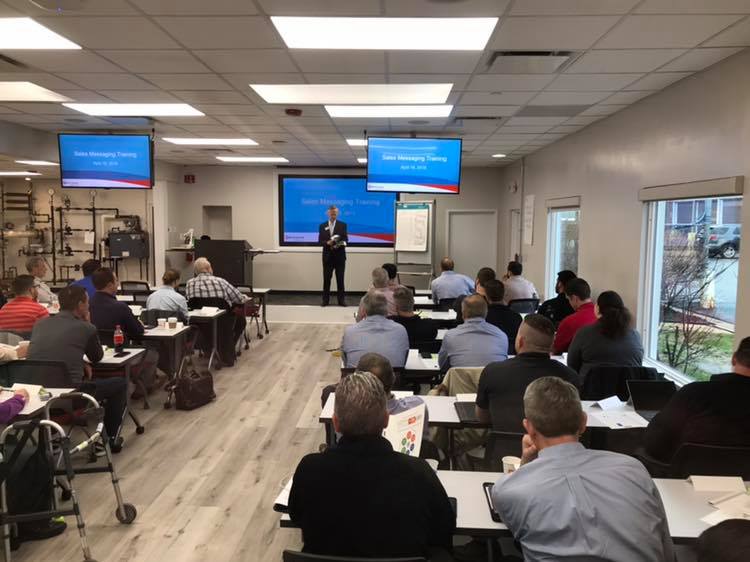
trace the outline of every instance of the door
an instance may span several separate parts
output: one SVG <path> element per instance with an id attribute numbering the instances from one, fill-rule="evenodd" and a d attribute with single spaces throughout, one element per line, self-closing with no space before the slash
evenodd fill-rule
<path id="1" fill-rule="evenodd" d="M 457 271 L 473 278 L 481 267 L 490 267 L 497 270 L 497 211 L 479 210 L 448 210 L 448 223 L 447 242 L 448 254 L 455 261 Z"/>
<path id="2" fill-rule="evenodd" d="M 520 209 L 514 209 L 510 211 L 510 234 L 509 238 L 510 242 L 508 261 L 516 261 L 521 253 L 521 213 Z"/>

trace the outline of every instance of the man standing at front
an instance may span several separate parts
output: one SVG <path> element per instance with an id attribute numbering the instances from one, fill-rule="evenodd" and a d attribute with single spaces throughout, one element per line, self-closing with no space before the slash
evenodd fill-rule
<path id="1" fill-rule="evenodd" d="M 327 209 L 328 221 L 319 225 L 319 236 L 318 243 L 323 246 L 322 258 L 323 268 L 323 292 L 322 307 L 329 304 L 331 280 L 334 269 L 336 274 L 337 294 L 339 306 L 346 306 L 344 285 L 346 258 L 346 245 L 348 241 L 347 225 L 342 221 L 337 221 L 338 209 L 334 204 Z"/>

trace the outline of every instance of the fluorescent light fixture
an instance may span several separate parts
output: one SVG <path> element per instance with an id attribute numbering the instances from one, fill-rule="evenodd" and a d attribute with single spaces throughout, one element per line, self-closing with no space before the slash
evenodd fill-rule
<path id="1" fill-rule="evenodd" d="M 37 172 L 23 171 L 0 171 L 0 177 L 16 177 L 39 176 L 42 174 Z"/>
<path id="2" fill-rule="evenodd" d="M 492 158 L 505 158 L 506 156 L 507 155 L 502 153 L 492 154 Z"/>
<path id="3" fill-rule="evenodd" d="M 433 118 L 448 117 L 453 109 L 453 105 L 326 105 L 325 108 L 331 118 Z"/>
<path id="4" fill-rule="evenodd" d="M 434 17 L 414 18 L 360 17 L 276 17 L 271 17 L 272 22 L 289 48 L 298 49 L 396 50 L 483 51 L 498 21 L 497 17 L 475 18 L 462 17 L 456 18 L 438 18 Z"/>
<path id="5" fill-rule="evenodd" d="M 357 158 L 357 162 L 360 164 L 366 164 L 368 160 L 366 157 L 359 157 L 361 158 Z"/>
<path id="6" fill-rule="evenodd" d="M 178 145 L 207 146 L 256 146 L 259 144 L 250 138 L 162 138 L 163 141 Z"/>
<path id="7" fill-rule="evenodd" d="M 22 17 L 20 18 L 0 18 L 0 50 L 40 50 L 81 49 L 81 47 L 29 18 Z"/>
<path id="8" fill-rule="evenodd" d="M 367 146 L 367 139 L 346 139 L 346 141 L 349 146 L 356 147 L 362 147 Z"/>
<path id="9" fill-rule="evenodd" d="M 0 101 L 11 102 L 52 102 L 56 103 L 72 101 L 67 97 L 27 81 L 2 81 L 0 84 Z"/>
<path id="10" fill-rule="evenodd" d="M 180 103 L 63 103 L 64 106 L 88 115 L 95 116 L 133 116 L 137 117 L 156 116 L 204 116 L 204 114 L 188 104 Z"/>
<path id="11" fill-rule="evenodd" d="M 41 160 L 16 160 L 15 163 L 33 166 L 59 166 L 59 164 L 54 162 L 47 161 Z"/>
<path id="12" fill-rule="evenodd" d="M 280 104 L 426 104 L 445 103 L 453 87 L 452 83 L 428 83 L 424 84 L 258 84 L 250 84 L 250 87 L 268 103 Z"/>
<path id="13" fill-rule="evenodd" d="M 217 160 L 229 163 L 287 163 L 290 161 L 283 157 L 256 156 L 250 157 L 238 156 L 240 157 L 226 156 L 216 156 Z"/>

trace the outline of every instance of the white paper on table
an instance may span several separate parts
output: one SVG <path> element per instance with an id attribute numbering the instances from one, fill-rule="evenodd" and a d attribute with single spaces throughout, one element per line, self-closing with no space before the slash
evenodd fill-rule
<path id="1" fill-rule="evenodd" d="M 730 498 L 720 502 L 711 504 L 726 513 L 732 514 L 736 517 L 741 518 L 750 517 L 750 496 L 746 493 L 738 494 Z"/>
<path id="2" fill-rule="evenodd" d="M 394 396 L 393 397 L 397 399 L 409 397 L 414 395 L 413 391 L 397 391 L 395 390 L 390 393 Z"/>
<path id="3" fill-rule="evenodd" d="M 477 394 L 475 393 L 459 393 L 457 394 L 456 395 L 456 401 L 459 402 L 469 402 L 474 403 L 476 402 Z"/>
<path id="4" fill-rule="evenodd" d="M 400 452 L 413 457 L 418 457 L 420 452 L 424 426 L 424 422 L 426 407 L 424 403 L 406 411 L 396 414 L 392 414 L 389 419 L 389 424 L 384 430 L 382 435 L 391 443 L 394 451 Z"/>
<path id="5" fill-rule="evenodd" d="M 611 429 L 644 428 L 648 426 L 648 421 L 635 412 L 625 411 L 601 411 L 593 415 L 600 420 L 605 425 Z"/>
<path id="6" fill-rule="evenodd" d="M 289 497 L 293 482 L 293 479 L 290 477 L 287 483 L 281 491 L 277 497 L 274 503 L 274 511 L 286 512 L 288 508 Z"/>
<path id="7" fill-rule="evenodd" d="M 692 483 L 693 487 L 696 492 L 739 492 L 744 493 L 746 490 L 745 485 L 741 477 L 737 476 L 728 477 L 726 476 L 689 476 L 688 481 Z"/>
<path id="8" fill-rule="evenodd" d="M 27 415 L 41 409 L 46 403 L 46 401 L 42 401 L 39 392 L 43 387 L 39 385 L 23 384 L 17 383 L 12 386 L 13 391 L 2 391 L 0 394 L 0 403 L 10 399 L 15 395 L 15 391 L 19 389 L 24 389 L 29 393 L 29 398 L 24 407 L 19 413 L 18 415 Z"/>
<path id="9" fill-rule="evenodd" d="M 607 398 L 597 401 L 592 404 L 592 407 L 597 407 L 605 411 L 621 407 L 623 402 L 616 396 L 612 396 Z"/>
<path id="10" fill-rule="evenodd" d="M 729 519 L 734 519 L 738 518 L 738 517 L 728 513 L 721 510 L 716 510 L 701 518 L 700 520 L 705 523 L 711 526 L 717 525 L 717 524 Z"/>

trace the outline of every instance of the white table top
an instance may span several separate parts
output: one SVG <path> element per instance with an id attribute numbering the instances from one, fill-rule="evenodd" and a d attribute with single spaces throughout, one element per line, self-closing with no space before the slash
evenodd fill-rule
<path id="1" fill-rule="evenodd" d="M 115 297 L 117 301 L 126 302 L 133 302 L 134 300 L 134 296 L 132 295 L 124 295 L 117 294 Z"/>
<path id="2" fill-rule="evenodd" d="M 487 504 L 483 487 L 484 482 L 496 482 L 504 474 L 486 472 L 447 471 L 439 470 L 437 474 L 449 497 L 455 497 L 457 502 L 457 515 L 456 528 L 457 534 L 478 531 L 478 533 L 501 534 L 508 533 L 507 528 L 504 524 L 493 521 Z"/>
<path id="3" fill-rule="evenodd" d="M 145 329 L 143 337 L 156 339 L 157 338 L 162 339 L 160 338 L 169 339 L 174 338 L 190 329 L 190 326 L 185 325 L 181 328 L 171 329 L 167 327 L 162 328 L 158 326 L 150 329 Z"/>
<path id="4" fill-rule="evenodd" d="M 142 348 L 125 348 L 122 350 L 128 354 L 121 357 L 114 357 L 114 351 L 112 348 L 104 347 L 105 350 L 104 357 L 94 365 L 99 366 L 115 366 L 122 365 L 135 359 L 146 353 L 146 350 Z M 84 359 L 89 360 L 85 356 Z"/>
<path id="5" fill-rule="evenodd" d="M 419 315 L 423 318 L 427 319 L 440 320 L 456 320 L 457 316 L 456 311 L 452 309 L 448 311 L 424 310 L 420 310 Z"/>
<path id="6" fill-rule="evenodd" d="M 192 319 L 196 318 L 198 319 L 202 318 L 209 319 L 216 318 L 226 313 L 227 311 L 223 309 L 220 309 L 210 314 L 205 313 L 201 310 L 193 310 L 189 311 L 189 318 Z"/>
<path id="7" fill-rule="evenodd" d="M 415 289 L 415 296 L 426 296 L 431 297 L 432 294 L 431 289 Z"/>
<path id="8" fill-rule="evenodd" d="M 439 367 L 437 358 L 437 354 L 433 354 L 431 359 L 426 359 L 420 356 L 418 349 L 410 349 L 406 360 L 405 370 L 414 371 L 439 371 Z"/>
<path id="9" fill-rule="evenodd" d="M 449 330 L 447 329 L 438 329 L 436 337 L 436 341 L 441 341 L 444 339 L 445 333 Z"/>
<path id="10" fill-rule="evenodd" d="M 435 304 L 432 300 L 430 296 L 422 296 L 418 295 L 414 297 L 414 304 L 416 307 L 423 306 L 435 306 Z"/>
<path id="11" fill-rule="evenodd" d="M 252 292 L 253 294 L 258 295 L 265 295 L 271 292 L 271 288 L 257 288 L 253 287 Z M 241 287 L 240 286 L 239 291 L 244 294 L 250 294 L 251 292 L 249 288 L 245 287 Z"/>

